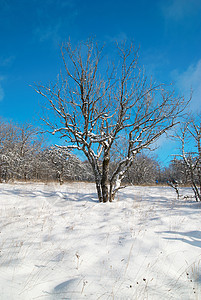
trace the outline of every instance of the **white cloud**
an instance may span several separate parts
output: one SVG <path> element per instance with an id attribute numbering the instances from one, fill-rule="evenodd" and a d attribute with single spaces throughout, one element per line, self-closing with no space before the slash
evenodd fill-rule
<path id="1" fill-rule="evenodd" d="M 12 65 L 15 59 L 15 56 L 10 56 L 6 57 L 0 57 L 0 66 L 4 67 L 8 67 Z"/>
<path id="2" fill-rule="evenodd" d="M 4 91 L 0 83 L 0 101 L 2 101 L 4 97 Z"/>
<path id="3" fill-rule="evenodd" d="M 79 12 L 77 4 L 77 0 L 46 0 L 42 1 L 47 5 L 37 5 L 40 1 L 39 0 L 35 0 L 35 21 L 33 24 L 33 30 L 32 28 L 33 36 L 33 42 L 37 41 L 42 42 L 53 42 L 58 48 L 58 44 L 62 41 L 64 35 L 66 39 L 66 32 L 69 32 L 69 29 L 74 26 L 74 22 L 79 14 Z M 47 15 L 46 6 L 49 8 L 49 12 Z M 65 17 L 61 11 L 61 10 L 65 11 Z"/>
<path id="4" fill-rule="evenodd" d="M 0 3 L 0 10 L 2 11 L 6 11 L 10 9 L 11 5 L 10 1 L 8 0 L 1 0 Z"/>
<path id="5" fill-rule="evenodd" d="M 200 1 L 198 0 L 190 0 L 192 1 L 186 0 L 168 0 L 170 1 L 165 1 L 161 3 L 161 9 L 163 14 L 166 19 L 170 19 L 176 21 L 183 19 L 187 16 L 193 14 L 191 13 L 197 12 L 197 9 L 200 4 Z"/>
<path id="6" fill-rule="evenodd" d="M 118 35 L 112 36 L 106 35 L 105 38 L 105 40 L 111 43 L 117 42 L 120 43 L 125 41 L 128 40 L 128 37 L 125 32 L 121 32 L 117 34 Z"/>
<path id="7" fill-rule="evenodd" d="M 4 79 L 4 77 L 2 76 L 0 76 L 0 100 L 1 102 L 4 98 L 5 94 L 3 88 L 1 84 L 1 81 L 5 80 Z"/>
<path id="8" fill-rule="evenodd" d="M 54 40 L 52 41 L 59 40 L 59 33 L 60 25 L 59 23 L 55 25 L 56 26 L 50 25 L 46 27 L 42 28 L 39 27 L 35 28 L 34 33 L 35 37 L 41 42 L 44 42 L 48 40 Z"/>
<path id="9" fill-rule="evenodd" d="M 191 106 L 191 109 L 195 111 L 196 110 L 200 109 L 201 99 L 201 59 L 195 64 L 193 64 L 188 67 L 183 73 L 180 73 L 176 70 L 173 71 L 172 74 L 174 80 L 178 89 L 179 89 L 181 93 L 187 96 L 190 94 L 190 91 L 192 88 L 193 94 Z"/>

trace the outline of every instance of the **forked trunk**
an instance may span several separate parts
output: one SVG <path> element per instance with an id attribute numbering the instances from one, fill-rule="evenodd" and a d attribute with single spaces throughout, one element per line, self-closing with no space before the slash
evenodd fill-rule
<path id="1" fill-rule="evenodd" d="M 116 192 L 115 192 L 113 188 L 113 184 L 111 183 L 110 184 L 109 198 L 109 202 L 112 202 L 114 200 Z"/>
<path id="2" fill-rule="evenodd" d="M 103 201 L 104 203 L 108 201 L 108 187 L 106 182 L 104 181 L 102 181 L 101 184 L 102 191 Z"/>
<path id="3" fill-rule="evenodd" d="M 86 157 L 88 158 L 92 168 L 94 174 L 96 186 L 97 193 L 99 202 L 103 202 L 103 198 L 101 186 L 101 176 L 97 161 L 92 159 L 90 160 L 88 156 Z"/>
<path id="4" fill-rule="evenodd" d="M 109 196 L 108 191 L 108 180 L 109 166 L 109 162 L 110 160 L 109 155 L 110 154 L 106 153 L 103 160 L 102 171 L 102 175 L 101 184 L 103 200 L 104 203 L 108 201 L 109 200 L 108 197 Z"/>
<path id="5" fill-rule="evenodd" d="M 198 188 L 194 182 L 192 184 L 192 188 L 194 192 L 197 203 L 199 201 L 201 201 L 201 194 L 199 192 Z"/>
<path id="6" fill-rule="evenodd" d="M 103 202 L 103 199 L 101 187 L 101 183 L 97 180 L 96 181 L 96 188 L 99 201 L 99 202 Z"/>
<path id="7" fill-rule="evenodd" d="M 0 164 L 0 183 L 2 183 L 2 169 Z"/>
<path id="8" fill-rule="evenodd" d="M 120 175 L 118 174 L 115 181 L 111 181 L 110 184 L 109 200 L 111 202 L 113 201 L 117 192 L 121 187 L 121 182 L 124 176 L 122 175 Z"/>

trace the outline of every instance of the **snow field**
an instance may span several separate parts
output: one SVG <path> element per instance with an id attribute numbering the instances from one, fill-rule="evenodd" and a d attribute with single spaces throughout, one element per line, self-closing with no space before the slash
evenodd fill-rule
<path id="1" fill-rule="evenodd" d="M 60 186 L 55 184 L 16 184 L 1 184 L 0 195 L 0 208 L 1 212 L 0 229 L 0 300 L 12 299 L 26 300 L 33 299 L 161 299 L 201 299 L 201 244 L 200 213 L 201 205 L 193 200 L 177 200 L 174 191 L 169 187 L 129 187 L 121 191 L 114 203 L 98 203 L 94 184 L 84 183 L 71 183 Z M 189 189 L 184 189 L 183 193 L 191 193 Z"/>

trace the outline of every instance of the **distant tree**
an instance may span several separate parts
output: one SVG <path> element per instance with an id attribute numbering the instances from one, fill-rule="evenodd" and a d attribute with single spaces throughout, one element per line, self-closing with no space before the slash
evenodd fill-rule
<path id="1" fill-rule="evenodd" d="M 179 155 L 182 159 L 193 191 L 196 199 L 196 201 L 201 201 L 201 115 L 196 116 L 192 116 L 185 122 L 181 128 L 180 132 L 175 136 L 179 139 L 181 143 L 181 154 Z"/>
<path id="2" fill-rule="evenodd" d="M 14 178 L 15 172 L 16 167 L 18 166 L 17 147 L 17 130 L 13 123 L 8 123 L 2 122 L 1 130 L 0 135 L 1 135 L 0 142 L 1 144 L 0 149 L 1 173 L 1 179 L 7 181 L 10 179 Z"/>
<path id="3" fill-rule="evenodd" d="M 64 171 L 68 171 L 66 169 L 66 163 L 70 155 L 70 153 L 68 149 L 64 149 L 64 151 L 56 147 L 52 146 L 50 147 L 45 149 L 45 150 L 43 153 L 43 160 L 46 161 L 46 166 L 45 168 L 47 176 L 47 179 L 51 177 L 53 178 L 51 179 L 57 179 L 62 185 L 63 181 Z"/>
<path id="4" fill-rule="evenodd" d="M 58 181 L 61 185 L 65 181 L 85 181 L 92 180 L 93 176 L 88 164 L 82 161 L 68 149 L 65 147 L 50 146 L 41 151 L 40 156 L 38 159 L 37 170 L 37 178 L 43 180 L 48 181 L 52 180 L 53 181 Z"/>
<path id="5" fill-rule="evenodd" d="M 0 120 L 0 179 L 1 183 L 2 181 L 5 177 L 5 173 L 7 165 L 8 165 L 7 148 L 5 144 L 6 141 L 8 136 L 8 128 L 4 121 L 2 120 Z"/>
<path id="6" fill-rule="evenodd" d="M 170 163 L 169 167 L 168 168 L 168 175 L 166 176 L 166 180 L 172 181 L 175 180 L 179 183 L 177 184 L 185 185 L 190 183 L 189 173 L 185 163 L 183 160 L 183 159 L 175 157 Z"/>
<path id="7" fill-rule="evenodd" d="M 33 170 L 36 159 L 38 155 L 42 148 L 43 142 L 43 137 L 39 134 L 39 130 L 29 123 L 27 123 L 20 125 L 16 125 L 17 135 L 16 146 L 17 144 L 16 154 L 18 162 L 18 168 L 15 173 L 17 173 L 19 178 L 21 178 L 26 181 L 28 179 L 32 178 L 33 176 Z"/>
<path id="8" fill-rule="evenodd" d="M 11 179 L 21 179 L 25 180 L 30 179 L 33 175 L 33 166 L 38 153 L 41 149 L 41 147 L 43 142 L 42 138 L 38 136 L 38 130 L 30 124 L 23 124 L 21 125 L 10 122 L 4 122 L 2 121 L 0 125 L 0 162 L 1 170 L 0 175 L 1 179 L 7 181 Z"/>
<path id="9" fill-rule="evenodd" d="M 84 153 L 93 171 L 99 200 L 105 202 L 113 200 L 117 191 L 121 188 L 121 183 L 127 171 L 131 166 L 137 154 L 146 149 L 168 130 L 177 124 L 177 118 L 184 109 L 186 104 L 183 98 L 175 96 L 174 91 L 165 90 L 164 85 L 157 85 L 147 79 L 138 64 L 138 53 L 133 44 L 118 45 L 113 51 L 113 57 L 117 54 L 118 58 L 112 62 L 105 68 L 106 63 L 103 57 L 103 50 L 93 41 L 89 40 L 80 44 L 74 49 L 69 42 L 63 45 L 61 50 L 64 66 L 64 72 L 58 78 L 57 82 L 47 85 L 37 85 L 36 91 L 46 99 L 46 113 L 43 119 L 52 134 L 59 133 L 66 141 L 68 149 L 78 149 Z M 111 152 L 117 145 L 122 148 L 122 154 L 114 171 L 110 174 L 111 158 Z M 123 136 L 124 143 L 120 144 Z"/>
<path id="10" fill-rule="evenodd" d="M 126 181 L 133 184 L 155 184 L 158 179 L 159 181 L 159 173 L 160 167 L 158 162 L 152 157 L 146 155 L 142 153 L 138 154 L 140 155 L 136 155 L 135 159 L 134 159 L 132 164 L 125 177 L 124 181 Z"/>

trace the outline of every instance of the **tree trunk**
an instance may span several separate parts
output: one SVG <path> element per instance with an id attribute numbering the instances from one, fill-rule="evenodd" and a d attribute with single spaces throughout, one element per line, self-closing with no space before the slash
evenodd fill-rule
<path id="1" fill-rule="evenodd" d="M 103 199 L 101 185 L 101 178 L 98 165 L 96 161 L 91 159 L 91 161 L 87 155 L 86 155 L 91 165 L 94 175 L 96 184 L 96 188 L 99 201 L 99 202 L 103 202 Z"/>
<path id="2" fill-rule="evenodd" d="M 110 186 L 109 201 L 111 202 L 113 201 L 117 192 L 120 188 L 122 179 L 124 178 L 122 177 L 121 179 L 120 176 L 117 176 L 115 183 L 114 182 L 110 182 Z"/>
<path id="3" fill-rule="evenodd" d="M 192 183 L 192 188 L 194 192 L 197 203 L 199 201 L 201 201 L 201 196 L 198 189 L 196 184 L 193 182 Z"/>
<path id="4" fill-rule="evenodd" d="M 113 184 L 114 183 L 110 182 L 110 186 L 109 197 L 109 202 L 112 202 L 114 200 L 116 192 L 115 192 L 113 188 Z"/>
<path id="5" fill-rule="evenodd" d="M 0 164 L 0 183 L 2 183 L 2 168 Z"/>
<path id="6" fill-rule="evenodd" d="M 197 203 L 199 201 L 201 201 L 201 196 L 199 192 L 198 188 L 196 184 L 196 181 L 194 177 L 194 171 L 192 167 L 192 164 L 191 167 L 190 171 L 191 179 L 191 185 L 194 192 Z"/>
<path id="7" fill-rule="evenodd" d="M 115 171 L 110 181 L 109 201 L 112 202 L 114 199 L 117 192 L 121 187 L 121 184 L 126 172 L 127 172 L 130 167 L 132 164 L 134 157 L 131 158 L 133 159 L 129 158 L 128 158 L 124 166 L 123 165 L 121 162 L 118 167 Z"/>
<path id="8" fill-rule="evenodd" d="M 101 186 L 102 190 L 103 201 L 104 203 L 108 201 L 108 181 L 109 165 L 109 160 L 110 162 L 109 154 L 107 153 L 105 153 L 103 161 L 102 170 Z"/>
<path id="9" fill-rule="evenodd" d="M 103 199 L 101 187 L 101 183 L 97 180 L 96 181 L 96 188 L 99 201 L 99 202 L 103 202 Z"/>

